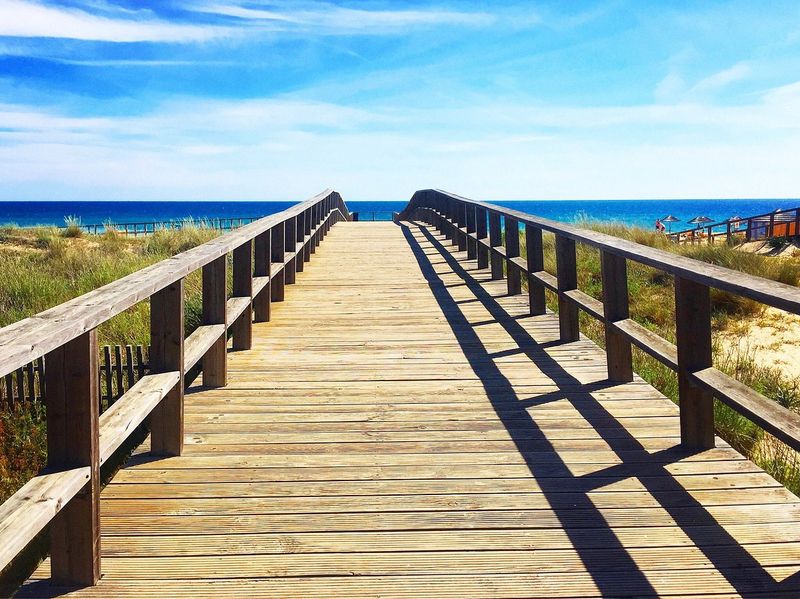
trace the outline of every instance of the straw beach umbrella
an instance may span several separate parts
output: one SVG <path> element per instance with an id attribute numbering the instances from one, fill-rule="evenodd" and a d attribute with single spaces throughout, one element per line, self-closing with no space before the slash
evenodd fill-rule
<path id="1" fill-rule="evenodd" d="M 706 216 L 698 216 L 688 221 L 686 221 L 690 224 L 697 224 L 699 229 L 701 225 L 705 223 L 712 222 L 713 219 L 710 218 Z"/>
<path id="2" fill-rule="evenodd" d="M 671 224 L 674 222 L 678 222 L 681 220 L 673 215 L 669 215 L 661 219 L 661 223 L 662 222 L 670 223 L 668 225 L 668 232 L 671 233 Z"/>

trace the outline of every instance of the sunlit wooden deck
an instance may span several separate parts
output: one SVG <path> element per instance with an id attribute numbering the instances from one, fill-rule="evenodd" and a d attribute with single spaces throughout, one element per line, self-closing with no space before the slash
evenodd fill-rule
<path id="1" fill-rule="evenodd" d="M 619 385 L 607 383 L 605 354 L 588 340 L 562 344 L 554 315 L 529 317 L 526 295 L 507 296 L 505 281 L 495 281 L 426 226 L 344 222 L 337 225 L 281 302 L 272 305 L 272 322 L 254 325 L 254 350 L 229 354 L 229 386 L 211 391 L 198 387 L 186 395 L 186 447 L 182 457 L 151 458 L 144 447 L 101 493 L 103 577 L 98 586 L 81 589 L 80 594 L 105 597 L 150 596 L 413 597 L 800 596 L 800 501 L 718 439 L 717 448 L 692 455 L 679 452 L 678 408 L 641 380 Z M 21 593 L 27 596 L 69 592 L 49 586 L 46 561 Z"/>

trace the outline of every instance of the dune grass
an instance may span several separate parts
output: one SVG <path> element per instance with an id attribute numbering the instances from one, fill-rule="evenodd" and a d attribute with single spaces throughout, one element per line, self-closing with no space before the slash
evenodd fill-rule
<path id="1" fill-rule="evenodd" d="M 754 354 L 737 349 L 725 349 L 720 341 L 733 323 L 756 322 L 766 309 L 763 304 L 728 292 L 712 289 L 711 296 L 715 367 L 788 408 L 800 412 L 800 380 L 787 376 L 778 368 L 758 363 Z M 683 255 L 694 259 L 796 286 L 800 283 L 800 261 L 792 258 L 779 258 L 744 252 L 726 244 L 677 245 L 661 234 L 614 223 L 601 223 L 585 220 L 578 224 L 583 227 Z M 800 461 L 797 453 L 721 402 L 715 401 L 715 421 L 718 434 L 734 447 L 754 461 L 796 494 L 800 494 Z M 665 272 L 628 260 L 628 278 L 631 318 L 673 343 L 675 339 L 674 279 Z M 635 372 L 673 401 L 678 402 L 677 376 L 672 370 L 634 347 L 633 362 Z M 602 288 L 599 251 L 578 242 L 576 250 L 579 289 L 597 299 L 602 299 Z M 604 326 L 599 322 L 581 311 L 580 318 L 581 331 L 600 346 L 604 346 Z M 544 234 L 545 270 L 552 274 L 556 272 L 554 235 Z M 548 307 L 557 312 L 557 297 L 547 292 Z M 524 255 L 524 235 L 521 241 Z"/>

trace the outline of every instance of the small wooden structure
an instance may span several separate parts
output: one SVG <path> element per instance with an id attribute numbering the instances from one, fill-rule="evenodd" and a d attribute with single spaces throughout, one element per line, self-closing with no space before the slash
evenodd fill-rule
<path id="1" fill-rule="evenodd" d="M 713 396 L 747 415 L 796 449 L 800 444 L 798 417 L 712 368 L 708 287 L 718 287 L 799 313 L 800 290 L 445 192 L 419 191 L 396 223 L 347 222 L 348 212 L 338 195 L 328 191 L 288 212 L 256 223 L 150 269 L 150 275 L 124 279 L 91 297 L 19 325 L 15 335 L 0 329 L 3 368 L 11 369 L 46 354 L 53 466 L 0 508 L 0 552 L 6 562 L 40 529 L 51 521 L 51 553 L 19 595 L 156 596 L 252 595 L 262 596 L 499 597 L 701 596 L 796 597 L 800 592 L 800 500 L 713 435 Z M 96 361 L 90 330 L 116 307 L 98 316 L 96 305 L 126 306 L 153 293 L 151 374 L 147 375 L 98 420 Z M 676 276 L 678 342 L 674 346 L 629 318 L 626 261 L 637 260 Z M 631 344 L 637 345 L 679 372 L 681 401 L 678 407 L 632 373 Z M 149 412 L 152 437 L 104 489 L 101 500 L 94 469 Z M 182 334 L 180 279 L 200 266 L 204 269 L 204 326 L 186 340 Z M 575 243 L 588 243 L 602 252 L 603 302 L 577 289 Z M 580 334 L 579 309 L 604 322 L 606 352 Z M 543 232 L 556 234 L 557 277 L 543 271 Z M 204 380 L 183 393 L 182 372 L 202 360 Z M 224 256 L 234 251 L 234 296 L 225 296 Z M 558 294 L 558 315 L 545 310 L 545 293 Z M 79 436 L 66 436 L 62 423 L 89 428 Z M 232 350 L 226 352 L 224 330 L 233 324 Z M 525 256 L 520 248 L 520 227 L 525 227 Z M 50 400 L 51 376 L 58 390 Z"/>

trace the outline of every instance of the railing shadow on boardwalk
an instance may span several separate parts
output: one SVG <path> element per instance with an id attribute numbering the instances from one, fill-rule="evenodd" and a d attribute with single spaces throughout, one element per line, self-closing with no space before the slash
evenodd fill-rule
<path id="1" fill-rule="evenodd" d="M 666 465 L 690 455 L 678 446 L 649 454 L 639 442 L 591 393 L 620 383 L 607 381 L 583 384 L 544 350 L 561 342 L 538 344 L 525 329 L 481 284 L 489 279 L 478 276 L 476 263 L 453 255 L 425 224 L 413 222 L 436 253 L 430 255 L 408 226 L 401 224 L 405 236 L 432 291 L 475 374 L 481 379 L 487 396 L 598 589 L 605 596 L 638 596 L 658 594 L 591 500 L 589 492 L 619 481 L 635 477 L 728 582 L 742 596 L 800 592 L 800 573 L 777 582 L 666 469 Z M 495 360 L 502 355 L 488 352 L 475 328 L 479 323 L 470 323 L 456 301 L 435 269 L 433 258 L 445 261 L 525 355 L 552 379 L 557 386 L 570 388 L 526 400 L 518 398 L 511 382 L 504 376 Z M 567 401 L 622 460 L 620 464 L 587 475 L 575 476 L 525 408 L 557 400 Z M 543 449 L 553 455 L 544 472 L 538 455 Z M 625 462 L 625 453 L 638 450 L 646 455 L 631 462 Z M 564 479 L 569 479 L 579 487 L 574 493 L 563 491 Z M 615 436 L 605 435 L 610 423 L 614 424 Z M 553 318 L 549 315 L 530 318 Z"/>

